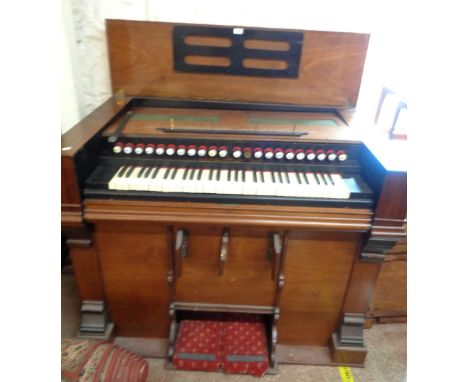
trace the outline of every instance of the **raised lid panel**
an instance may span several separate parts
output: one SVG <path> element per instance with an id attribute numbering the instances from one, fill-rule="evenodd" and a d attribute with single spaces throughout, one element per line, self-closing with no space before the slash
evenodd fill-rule
<path id="1" fill-rule="evenodd" d="M 190 25 L 155 22 L 116 20 L 107 20 L 107 34 L 113 93 L 119 92 L 131 96 L 147 96 L 173 98 L 278 103 L 330 107 L 354 107 L 357 100 L 369 38 L 367 34 L 335 32 L 273 30 L 262 28 L 244 28 L 244 34 L 252 31 L 291 32 L 297 37 L 298 32 L 302 37 L 302 43 L 297 76 L 292 75 L 287 78 L 264 75 L 270 70 L 274 73 L 280 73 L 288 68 L 289 62 L 283 60 L 281 55 L 291 44 L 284 41 L 255 38 L 249 39 L 243 43 L 244 49 L 259 53 L 267 51 L 273 52 L 272 59 L 266 59 L 264 55 L 243 59 L 244 66 L 253 70 L 242 74 L 213 72 L 184 72 L 175 69 L 173 42 L 174 28 Z M 227 38 L 210 39 L 205 36 L 184 37 L 185 44 L 192 46 L 206 46 L 222 52 L 226 49 L 232 49 Z M 183 62 L 196 66 L 217 66 L 221 68 L 230 62 L 221 56 L 203 56 L 193 55 Z M 211 49 L 202 49 L 205 53 Z M 235 27 L 231 27 L 234 35 Z"/>

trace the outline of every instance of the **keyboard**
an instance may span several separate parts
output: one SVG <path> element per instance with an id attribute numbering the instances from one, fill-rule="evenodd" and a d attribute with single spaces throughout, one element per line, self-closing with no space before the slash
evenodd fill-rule
<path id="1" fill-rule="evenodd" d="M 99 197 L 106 195 L 137 198 L 176 199 L 186 199 L 194 201 L 238 202 L 270 202 L 280 204 L 319 204 L 333 205 L 368 206 L 372 205 L 371 192 L 356 174 L 345 176 L 336 172 L 300 170 L 282 167 L 228 166 L 221 167 L 203 166 L 196 162 L 171 165 L 164 163 L 157 165 L 140 165 L 98 166 L 86 182 L 85 195 Z"/>

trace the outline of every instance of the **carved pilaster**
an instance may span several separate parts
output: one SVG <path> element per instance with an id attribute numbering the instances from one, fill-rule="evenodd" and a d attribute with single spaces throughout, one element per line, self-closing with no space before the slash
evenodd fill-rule
<path id="1" fill-rule="evenodd" d="M 63 231 L 67 238 L 66 244 L 68 246 L 75 278 L 77 284 L 81 302 L 79 338 L 83 338 L 104 339 L 109 340 L 113 332 L 114 324 L 110 321 L 108 316 L 100 270 L 97 251 L 93 244 L 92 237 L 86 225 L 82 225 L 74 229 L 69 228 Z"/>

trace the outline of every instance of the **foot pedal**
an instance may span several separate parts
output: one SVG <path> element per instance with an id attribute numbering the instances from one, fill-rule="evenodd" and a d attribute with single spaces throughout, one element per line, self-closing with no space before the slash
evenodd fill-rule
<path id="1" fill-rule="evenodd" d="M 224 316 L 222 320 L 181 320 L 175 346 L 175 350 L 172 363 L 175 368 L 180 370 L 205 371 L 218 371 L 222 370 L 227 373 L 236 374 L 247 374 L 259 377 L 264 375 L 269 367 L 269 353 L 265 325 L 262 319 L 256 316 L 248 317 L 234 314 L 230 316 Z"/>
<path id="2" fill-rule="evenodd" d="M 175 346 L 175 353 L 173 359 L 173 364 L 176 369 L 185 370 L 215 371 L 220 370 L 221 360 L 222 338 L 222 322 L 216 321 L 192 320 L 181 320 L 179 330 Z"/>
<path id="3" fill-rule="evenodd" d="M 268 348 L 265 330 L 264 322 L 228 322 L 224 322 L 223 331 L 223 345 L 222 368 L 226 373 L 247 374 L 259 377 L 264 375 L 269 367 L 269 363 Z"/>

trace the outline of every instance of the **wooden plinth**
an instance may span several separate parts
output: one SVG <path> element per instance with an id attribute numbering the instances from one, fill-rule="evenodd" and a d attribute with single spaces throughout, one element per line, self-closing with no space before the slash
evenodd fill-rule
<path id="1" fill-rule="evenodd" d="M 333 333 L 330 342 L 330 353 L 332 362 L 337 363 L 341 365 L 357 365 L 355 364 L 363 365 L 367 354 L 367 350 L 366 347 L 352 346 L 344 346 L 339 344 L 338 337 L 337 333 Z"/>

